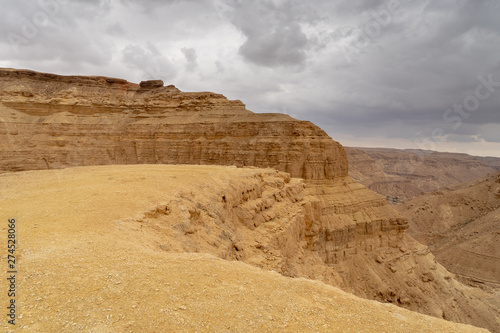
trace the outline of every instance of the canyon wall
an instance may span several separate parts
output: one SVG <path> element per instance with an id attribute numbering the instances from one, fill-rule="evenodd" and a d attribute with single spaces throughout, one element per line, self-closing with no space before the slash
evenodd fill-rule
<path id="1" fill-rule="evenodd" d="M 498 245 L 500 240 L 500 172 L 485 178 L 471 183 L 458 185 L 453 188 L 438 191 L 421 196 L 396 207 L 399 212 L 411 221 L 411 226 L 407 232 L 424 244 L 428 245 L 439 261 L 449 270 L 459 275 L 470 284 L 487 289 L 500 289 L 500 249 Z"/>
<path id="2" fill-rule="evenodd" d="M 455 185 L 464 182 L 470 182 L 485 177 L 489 174 L 494 172 L 500 167 L 500 158 L 471 156 L 466 154 L 406 149 L 408 150 L 384 148 L 356 148 L 346 147 L 350 168 L 349 172 L 352 177 L 372 190 L 385 196 L 390 203 L 398 204 L 423 194 L 432 192 L 438 189 Z"/>
<path id="3" fill-rule="evenodd" d="M 347 157 L 343 147 L 314 124 L 279 114 L 257 114 L 247 110 L 241 101 L 228 101 L 224 96 L 208 92 L 185 93 L 172 86 L 163 86 L 161 82 L 145 82 L 139 85 L 118 79 L 101 77 L 65 77 L 22 70 L 0 69 L 0 124 L 1 172 L 44 169 L 57 169 L 75 166 L 117 164 L 190 164 L 272 168 L 304 180 L 302 185 L 294 182 L 291 188 L 284 185 L 288 176 L 280 176 L 278 190 L 264 197 L 260 186 L 220 195 L 219 201 L 227 205 L 246 232 L 254 230 L 264 223 L 272 222 L 267 229 L 272 246 L 262 245 L 272 259 L 260 261 L 237 254 L 234 258 L 279 271 L 284 275 L 309 277 L 339 286 L 360 296 L 387 302 L 432 315 L 491 328 L 498 324 L 498 311 L 488 307 L 475 295 L 462 288 L 433 258 L 426 248 L 404 234 L 408 221 L 387 205 L 386 199 L 349 178 Z M 290 194 L 294 194 L 288 200 L 302 203 L 297 215 L 284 219 L 269 209 Z M 183 251 L 197 251 L 195 247 L 184 246 Z M 249 247 L 235 243 L 233 248 Z"/>

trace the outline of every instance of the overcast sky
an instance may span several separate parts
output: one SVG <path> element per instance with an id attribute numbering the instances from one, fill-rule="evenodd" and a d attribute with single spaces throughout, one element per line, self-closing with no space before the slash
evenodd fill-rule
<path id="1" fill-rule="evenodd" d="M 241 99 L 253 112 L 274 112 L 287 113 L 299 119 L 311 121 L 323 128 L 334 139 L 348 146 L 419 148 L 484 155 L 500 156 L 500 1 L 496 0 L 379 0 L 256 0 L 150 0 L 146 1 L 122 0 L 0 0 L 0 67 L 23 68 L 61 74 L 100 75 L 124 78 L 132 82 L 150 79 L 162 79 L 184 91 L 211 91 L 223 94 L 231 99 Z"/>

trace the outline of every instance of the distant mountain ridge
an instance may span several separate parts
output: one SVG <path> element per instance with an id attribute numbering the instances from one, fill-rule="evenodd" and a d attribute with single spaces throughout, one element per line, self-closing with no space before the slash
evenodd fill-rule
<path id="1" fill-rule="evenodd" d="M 388 148 L 362 148 L 344 147 L 348 156 L 350 176 L 374 191 L 387 197 L 388 201 L 395 204 L 400 203 L 426 193 L 465 182 L 470 182 L 487 176 L 500 168 L 500 158 L 492 157 L 480 157 L 457 153 L 448 153 L 408 149 L 404 150 Z"/>

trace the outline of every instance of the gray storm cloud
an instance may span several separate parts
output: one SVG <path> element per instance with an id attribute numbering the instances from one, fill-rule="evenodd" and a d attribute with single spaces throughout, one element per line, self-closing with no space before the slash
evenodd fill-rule
<path id="1" fill-rule="evenodd" d="M 300 17 L 294 10 L 295 3 L 290 2 L 258 1 L 251 2 L 247 1 L 231 2 L 232 11 L 229 16 L 231 23 L 241 31 L 247 39 L 244 44 L 240 46 L 239 51 L 242 56 L 247 60 L 258 65 L 270 67 L 279 66 L 302 65 L 306 58 L 306 50 L 309 44 L 308 39 L 302 30 L 300 24 Z"/>
<path id="2" fill-rule="evenodd" d="M 348 144 L 385 145 L 395 143 L 413 149 L 415 140 L 428 139 L 445 140 L 460 151 L 468 141 L 472 150 L 481 150 L 485 143 L 498 145 L 500 138 L 500 2 L 485 0 L 472 1 L 458 0 L 441 2 L 427 0 L 327 1 L 270 0 L 136 1 L 131 0 L 71 1 L 62 0 L 16 1 L 3 0 L 0 16 L 0 66 L 30 69 L 65 74 L 109 75 L 135 81 L 152 78 L 160 78 L 185 90 L 210 90 L 225 94 L 230 98 L 243 100 L 253 112 L 286 112 L 299 118 L 311 120 L 327 130 L 332 137 Z M 487 153 L 500 153 L 500 145 L 490 147 Z"/>

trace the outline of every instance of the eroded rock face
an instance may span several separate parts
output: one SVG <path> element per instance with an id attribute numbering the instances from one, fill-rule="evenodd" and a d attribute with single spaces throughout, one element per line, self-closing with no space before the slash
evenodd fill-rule
<path id="1" fill-rule="evenodd" d="M 500 230 L 498 222 L 500 221 L 500 172 L 472 183 L 462 184 L 451 189 L 445 189 L 416 198 L 396 207 L 398 211 L 412 222 L 408 233 L 424 244 L 428 245 L 439 261 L 452 272 L 460 276 L 469 283 L 487 289 L 492 288 L 497 289 L 500 285 L 500 249 L 498 245 L 500 240 Z"/>
<path id="2" fill-rule="evenodd" d="M 244 104 L 239 101 L 230 101 L 220 94 L 208 93 L 183 93 L 171 86 L 143 91 L 140 86 L 115 79 L 96 77 L 62 77 L 25 71 L 0 70 L 0 93 L 2 124 L 0 128 L 3 158 L 0 162 L 0 171 L 12 171 L 66 167 L 80 165 L 123 164 L 217 164 L 243 166 L 269 167 L 288 172 L 294 177 L 315 180 L 331 179 L 347 175 L 347 160 L 343 148 L 318 127 L 308 122 L 298 121 L 286 115 L 272 114 L 255 114 L 245 109 Z"/>
<path id="3" fill-rule="evenodd" d="M 302 276 L 321 280 L 369 298 L 396 303 L 407 308 L 442 317 L 446 307 L 446 318 L 476 324 L 483 322 L 478 313 L 490 311 L 485 308 L 465 312 L 455 305 L 463 299 L 468 308 L 475 305 L 465 301 L 466 296 L 449 297 L 456 288 L 445 278 L 446 270 L 437 267 L 426 249 L 404 235 L 408 222 L 387 205 L 386 199 L 352 180 L 348 175 L 348 164 L 344 148 L 314 124 L 279 114 L 256 114 L 247 110 L 241 101 L 230 101 L 221 95 L 208 92 L 185 93 L 172 86 L 143 89 L 138 85 L 123 80 L 100 77 L 64 77 L 33 72 L 3 69 L 0 73 L 0 142 L 2 154 L 0 168 L 2 172 L 41 169 L 57 169 L 73 166 L 115 164 L 187 164 L 251 166 L 275 169 L 303 179 L 304 183 L 290 182 L 283 174 L 273 181 L 271 193 L 264 193 L 262 184 L 223 194 L 217 199 L 241 225 L 240 233 L 259 230 L 254 239 L 267 239 L 266 244 L 240 243 L 231 241 L 230 246 L 238 259 L 291 276 Z M 193 225 L 203 225 L 205 220 L 194 210 L 190 217 Z M 249 256 L 241 249 L 262 246 L 260 255 Z M 290 206 L 284 205 L 285 211 L 270 208 L 281 205 L 285 197 L 287 202 L 301 204 Z M 440 271 L 433 280 L 423 278 L 431 269 Z M 183 245 L 182 251 L 198 251 L 200 247 Z M 473 319 L 467 317 L 471 312 Z"/>

